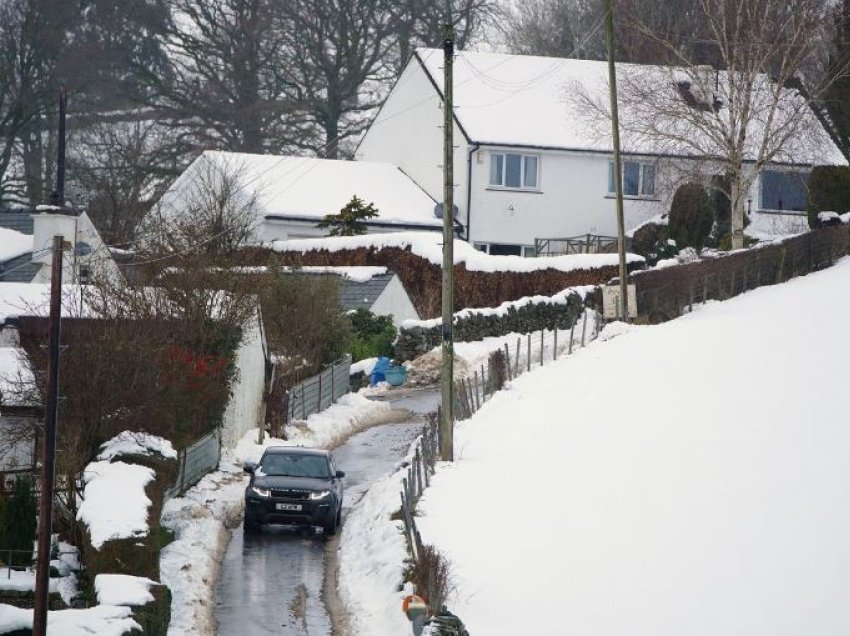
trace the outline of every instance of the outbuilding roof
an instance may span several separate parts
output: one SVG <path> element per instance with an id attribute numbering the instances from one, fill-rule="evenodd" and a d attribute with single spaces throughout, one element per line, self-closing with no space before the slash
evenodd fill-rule
<path id="1" fill-rule="evenodd" d="M 205 170 L 238 172 L 239 192 L 245 196 L 257 196 L 258 216 L 273 219 L 289 219 L 318 221 L 326 215 L 338 213 L 356 195 L 366 203 L 373 203 L 380 215 L 368 224 L 404 228 L 438 229 L 442 222 L 434 214 L 435 201 L 399 168 L 389 163 L 322 159 L 305 157 L 262 155 L 207 150 L 193 162 L 161 200 L 161 208 L 179 207 L 181 200 L 189 196 L 201 172 Z"/>
<path id="2" fill-rule="evenodd" d="M 454 109 L 457 121 L 471 142 L 497 146 L 518 146 L 594 152 L 612 152 L 610 121 L 607 116 L 608 88 L 607 63 L 598 61 L 463 51 L 457 54 L 454 65 Z M 800 139 L 792 140 L 792 157 L 777 157 L 776 162 L 842 165 L 846 163 L 839 150 L 810 110 L 806 107 L 805 143 Z M 669 67 L 621 63 L 617 65 L 618 83 L 633 81 L 657 85 L 658 90 L 674 92 L 676 76 L 684 71 Z M 675 147 L 669 143 L 659 144 L 632 134 L 623 125 L 622 148 L 627 153 L 687 156 L 712 153 L 696 153 L 686 144 Z M 443 51 L 436 49 L 418 49 L 410 64 L 421 64 L 437 91 L 443 91 Z M 796 90 L 784 89 L 783 101 L 797 109 L 802 102 Z M 630 106 L 621 91 L 620 103 L 621 121 L 628 120 Z M 765 76 L 757 76 L 757 82 L 769 92 L 776 89 Z M 377 117 L 376 123 L 399 114 L 386 107 Z M 749 136 L 758 138 L 760 131 L 758 125 L 753 125 Z M 588 102 L 600 105 L 600 110 L 588 107 Z M 642 113 L 635 111 L 635 117 L 643 117 Z"/>

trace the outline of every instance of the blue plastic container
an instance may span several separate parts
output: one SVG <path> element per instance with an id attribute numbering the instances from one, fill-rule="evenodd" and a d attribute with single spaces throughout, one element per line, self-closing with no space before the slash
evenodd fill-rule
<path id="1" fill-rule="evenodd" d="M 407 372 L 405 368 L 401 366 L 390 366 L 384 373 L 386 381 L 392 386 L 402 386 L 406 381 Z"/>

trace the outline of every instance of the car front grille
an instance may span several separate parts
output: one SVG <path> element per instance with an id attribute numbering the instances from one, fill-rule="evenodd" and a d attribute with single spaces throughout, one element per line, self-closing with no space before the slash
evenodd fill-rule
<path id="1" fill-rule="evenodd" d="M 292 489 L 271 489 L 271 495 L 273 498 L 277 498 L 293 500 L 308 500 L 310 495 L 310 490 Z"/>

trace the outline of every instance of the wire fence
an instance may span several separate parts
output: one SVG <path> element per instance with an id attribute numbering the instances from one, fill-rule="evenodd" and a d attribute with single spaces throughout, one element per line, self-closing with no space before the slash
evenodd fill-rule
<path id="1" fill-rule="evenodd" d="M 217 469 L 221 455 L 221 431 L 217 429 L 201 438 L 178 454 L 178 470 L 175 482 L 165 493 L 164 498 L 168 499 L 185 494 L 186 490 L 197 483 L 207 474 Z"/>
<path id="2" fill-rule="evenodd" d="M 586 308 L 569 330 L 544 330 L 518 338 L 514 346 L 505 342 L 504 348 L 491 354 L 486 364 L 482 364 L 467 377 L 456 380 L 454 384 L 454 411 L 456 419 L 468 419 L 484 404 L 487 399 L 503 387 L 504 383 L 558 358 L 563 355 L 571 355 L 575 350 L 585 347 L 587 343 L 597 338 L 602 325 L 601 316 L 595 311 Z"/>

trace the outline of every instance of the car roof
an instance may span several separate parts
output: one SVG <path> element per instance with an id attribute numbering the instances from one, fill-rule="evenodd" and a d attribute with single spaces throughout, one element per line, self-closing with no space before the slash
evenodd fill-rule
<path id="1" fill-rule="evenodd" d="M 330 453 L 325 449 L 291 446 L 271 446 L 266 448 L 264 454 L 287 454 L 312 455 L 328 457 Z"/>

